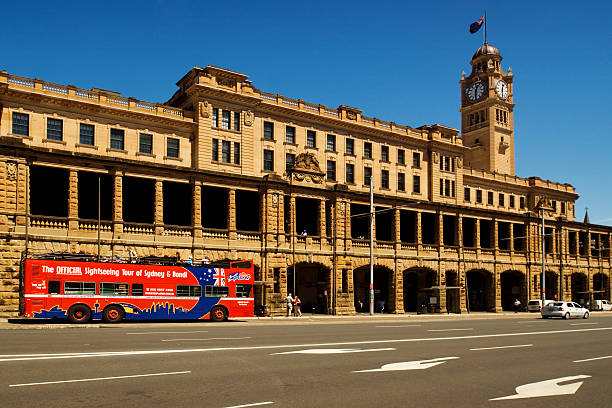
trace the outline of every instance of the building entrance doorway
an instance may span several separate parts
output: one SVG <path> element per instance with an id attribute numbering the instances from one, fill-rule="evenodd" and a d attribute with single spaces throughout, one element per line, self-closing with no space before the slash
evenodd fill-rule
<path id="1" fill-rule="evenodd" d="M 521 306 L 526 306 L 527 300 L 523 296 L 524 278 L 523 274 L 517 271 L 506 271 L 502 273 L 500 278 L 501 282 L 501 302 L 502 310 L 507 311 L 512 311 L 514 308 L 514 300 L 517 299 L 521 302 Z"/>
<path id="2" fill-rule="evenodd" d="M 466 272 L 466 278 L 468 290 L 468 307 L 470 311 L 485 311 L 494 310 L 494 295 L 492 283 L 493 280 L 490 272 L 483 270 L 474 270 Z"/>
<path id="3" fill-rule="evenodd" d="M 299 263 L 287 269 L 287 292 L 299 296 L 301 303 L 301 309 L 302 313 L 324 314 L 329 314 L 329 300 L 331 295 L 330 274 L 330 270 L 322 265 L 313 263 Z"/>
<path id="4" fill-rule="evenodd" d="M 434 270 L 423 268 L 411 268 L 405 271 L 404 270 L 403 289 L 404 312 L 418 312 L 420 313 L 427 312 L 431 302 L 432 288 L 436 283 L 436 274 Z"/>
<path id="5" fill-rule="evenodd" d="M 389 301 L 389 295 L 391 282 L 392 272 L 384 267 L 378 266 L 374 266 L 374 311 L 377 313 L 389 313 L 393 311 Z M 369 312 L 369 296 L 370 274 L 370 269 L 369 264 L 358 268 L 353 271 L 354 297 L 356 312 Z"/>

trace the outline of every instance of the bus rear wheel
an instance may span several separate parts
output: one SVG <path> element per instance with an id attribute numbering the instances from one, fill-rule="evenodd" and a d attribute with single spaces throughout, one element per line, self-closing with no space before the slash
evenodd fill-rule
<path id="1" fill-rule="evenodd" d="M 125 313 L 123 309 L 119 306 L 112 305 L 107 307 L 103 310 L 102 317 L 105 323 L 118 323 L 122 321 L 125 317 Z"/>
<path id="2" fill-rule="evenodd" d="M 91 311 L 88 306 L 82 305 L 73 305 L 68 311 L 68 319 L 73 323 L 79 323 L 83 324 L 89 322 L 91 318 Z"/>
<path id="3" fill-rule="evenodd" d="M 210 317 L 212 321 L 219 322 L 225 321 L 228 319 L 228 315 L 225 308 L 218 306 L 214 306 L 216 307 L 213 307 L 210 313 Z"/>

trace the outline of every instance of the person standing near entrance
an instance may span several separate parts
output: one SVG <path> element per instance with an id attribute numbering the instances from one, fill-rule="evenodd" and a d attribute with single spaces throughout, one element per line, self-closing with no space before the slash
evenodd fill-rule
<path id="1" fill-rule="evenodd" d="M 515 298 L 514 303 L 514 309 L 515 313 L 519 313 L 518 312 L 521 302 L 517 299 L 519 298 Z"/>
<path id="2" fill-rule="evenodd" d="M 301 301 L 297 295 L 296 294 L 294 301 L 294 315 L 297 317 L 302 317 L 301 308 Z"/>
<path id="3" fill-rule="evenodd" d="M 290 317 L 292 313 L 294 302 L 294 300 L 290 292 L 287 297 L 284 299 L 286 303 L 287 318 L 288 317 Z"/>

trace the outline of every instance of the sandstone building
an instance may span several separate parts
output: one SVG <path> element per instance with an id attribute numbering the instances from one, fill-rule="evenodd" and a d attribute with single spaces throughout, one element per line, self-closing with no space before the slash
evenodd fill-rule
<path id="1" fill-rule="evenodd" d="M 195 260 L 254 259 L 256 266 L 256 304 L 265 306 L 273 313 L 282 313 L 282 300 L 288 292 L 300 294 L 304 312 L 354 314 L 360 301 L 367 302 L 369 283 L 369 182 L 373 182 L 375 209 L 375 300 L 388 313 L 421 312 L 423 307 L 432 312 L 499 311 L 510 308 L 515 297 L 525 305 L 528 299 L 538 298 L 542 280 L 542 246 L 545 254 L 547 297 L 586 302 L 594 298 L 610 299 L 610 227 L 575 222 L 574 203 L 578 196 L 571 185 L 514 175 L 513 72 L 503 70 L 499 50 L 486 43 L 472 56 L 470 73 L 461 77 L 461 131 L 440 124 L 412 127 L 365 116 L 360 109 L 345 105 L 333 108 L 258 90 L 243 74 L 214 66 L 195 67 L 177 82 L 178 90 L 164 105 L 146 102 L 101 89 L 86 90 L 0 72 L 0 316 L 16 316 L 19 311 L 20 259 L 24 251 L 47 251 L 126 256 L 131 247 L 141 256 L 192 256 Z M 545 235 L 541 235 L 542 215 L 545 219 Z"/>

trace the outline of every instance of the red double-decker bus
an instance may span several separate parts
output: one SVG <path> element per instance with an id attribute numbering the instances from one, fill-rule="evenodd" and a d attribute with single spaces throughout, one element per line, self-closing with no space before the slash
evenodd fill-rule
<path id="1" fill-rule="evenodd" d="M 214 321 L 223 321 L 229 318 L 252 317 L 254 310 L 253 285 L 254 281 L 253 264 L 252 260 L 232 261 L 216 264 L 196 266 L 181 264 L 158 264 L 111 262 L 100 262 L 84 260 L 66 260 L 54 255 L 25 258 L 22 291 L 25 316 L 37 318 L 66 318 L 75 323 L 86 323 L 93 319 L 101 319 L 106 322 L 113 323 L 125 320 L 170 319 L 210 319 Z"/>

